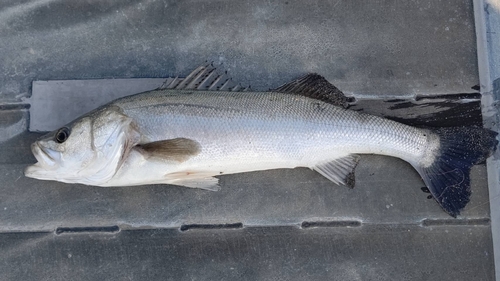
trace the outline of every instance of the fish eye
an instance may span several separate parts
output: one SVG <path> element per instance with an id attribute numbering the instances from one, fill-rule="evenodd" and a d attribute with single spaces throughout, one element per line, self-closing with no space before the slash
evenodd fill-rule
<path id="1" fill-rule="evenodd" d="M 55 141 L 59 143 L 62 143 L 66 141 L 70 134 L 70 129 L 66 127 L 62 127 L 64 128 L 59 129 L 56 134 L 55 137 Z"/>

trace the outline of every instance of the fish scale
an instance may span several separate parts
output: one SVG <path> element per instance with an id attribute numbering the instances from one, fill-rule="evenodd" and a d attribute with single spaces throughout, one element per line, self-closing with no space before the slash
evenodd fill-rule
<path id="1" fill-rule="evenodd" d="M 251 161 L 274 161 L 280 163 L 285 162 L 288 167 L 304 166 L 312 167 L 319 162 L 354 153 L 375 153 L 399 157 L 407 160 L 420 158 L 426 138 L 421 130 L 388 120 L 345 109 L 305 97 L 273 92 L 260 93 L 256 92 L 219 92 L 175 90 L 164 90 L 150 93 L 146 99 L 143 95 L 127 97 L 113 103 L 118 107 L 137 124 L 145 142 L 184 137 L 198 141 L 201 146 L 201 153 L 184 165 L 195 163 L 204 167 L 210 165 L 219 168 L 225 165 L 228 159 L 236 159 L 241 162 L 238 169 L 244 171 L 257 164 Z M 216 142 L 220 155 L 214 153 L 212 147 Z"/>

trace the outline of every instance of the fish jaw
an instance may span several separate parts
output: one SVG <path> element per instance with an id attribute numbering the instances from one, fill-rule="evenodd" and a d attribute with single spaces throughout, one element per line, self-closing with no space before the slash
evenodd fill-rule
<path id="1" fill-rule="evenodd" d="M 56 168 L 56 161 L 61 156 L 56 152 L 49 149 L 44 149 L 38 141 L 32 144 L 31 147 L 32 152 L 38 162 L 34 164 L 27 167 L 24 172 L 25 176 L 32 178 L 43 180 L 52 180 L 55 174 L 54 172 Z"/>
<path id="2" fill-rule="evenodd" d="M 25 169 L 24 173 L 26 177 L 38 179 L 43 180 L 48 180 L 48 178 L 46 178 L 46 170 L 39 164 L 41 163 L 36 163 L 34 164 L 29 166 Z"/>
<path id="3" fill-rule="evenodd" d="M 25 168 L 24 175 L 27 177 L 36 179 L 41 180 L 54 181 L 58 181 L 66 183 L 85 183 L 77 179 L 78 178 L 73 179 L 65 177 L 60 177 L 58 170 L 49 170 L 38 162 L 34 164 L 29 166 Z"/>
<path id="4" fill-rule="evenodd" d="M 56 165 L 56 161 L 59 157 L 58 153 L 53 151 L 49 149 L 45 149 L 41 146 L 39 142 L 37 141 L 31 145 L 31 149 L 33 154 L 37 160 L 39 165 L 48 168 L 53 167 Z"/>
<path id="5" fill-rule="evenodd" d="M 39 141 L 37 141 L 31 145 L 31 149 L 33 154 L 38 162 L 34 164 L 29 166 L 25 169 L 24 173 L 26 177 L 33 178 L 41 180 L 61 180 L 58 176 L 58 168 L 57 161 L 60 157 L 60 154 L 57 152 L 47 148 L 43 148 Z"/>

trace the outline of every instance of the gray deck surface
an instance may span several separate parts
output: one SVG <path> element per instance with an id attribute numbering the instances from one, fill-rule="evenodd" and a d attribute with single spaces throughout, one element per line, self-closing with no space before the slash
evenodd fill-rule
<path id="1" fill-rule="evenodd" d="M 57 126 L 60 116 L 78 114 L 66 104 L 99 104 L 113 95 L 144 90 L 159 79 L 121 80 L 128 78 L 160 78 L 186 75 L 205 60 L 222 63 L 235 80 L 260 91 L 275 87 L 308 72 L 317 72 L 357 100 L 353 108 L 409 122 L 439 126 L 475 124 L 481 120 L 477 91 L 471 87 L 479 84 L 472 1 L 284 1 L 280 2 L 256 1 L 80 1 L 40 0 L 36 1 L 1 1 L 0 9 L 0 280 L 401 280 L 491 280 L 495 278 L 486 165 L 477 165 L 472 172 L 472 199 L 458 219 L 452 219 L 420 188 L 425 185 L 409 164 L 397 159 L 380 156 L 364 155 L 356 171 L 356 186 L 353 190 L 335 185 L 315 172 L 305 169 L 263 171 L 221 177 L 221 192 L 210 192 L 174 186 L 154 186 L 103 188 L 36 180 L 23 177 L 23 168 L 35 161 L 28 146 L 41 134 L 28 131 L 31 116 L 34 130 L 43 130 L 43 126 Z"/>
<path id="2" fill-rule="evenodd" d="M 500 130 L 500 114 L 498 105 L 500 101 L 500 2 L 495 0 L 474 0 L 474 6 L 478 51 L 478 64 L 483 105 L 482 109 L 485 126 L 499 132 Z M 500 244 L 500 153 L 498 150 L 495 155 L 488 160 L 488 172 L 492 236 L 494 245 L 496 276 L 496 280 L 500 280 Z"/>

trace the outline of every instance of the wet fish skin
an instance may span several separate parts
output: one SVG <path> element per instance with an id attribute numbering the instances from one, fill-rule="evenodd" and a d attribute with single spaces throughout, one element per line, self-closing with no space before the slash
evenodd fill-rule
<path id="1" fill-rule="evenodd" d="M 418 129 L 377 117 L 348 110 L 304 97 L 280 93 L 265 93 L 245 92 L 239 93 L 174 90 L 152 92 L 119 100 L 113 104 L 121 108 L 124 114 L 132 118 L 141 130 L 141 143 L 148 143 L 166 139 L 187 138 L 199 142 L 202 152 L 185 162 L 176 164 L 176 172 L 186 170 L 210 170 L 212 175 L 236 173 L 264 169 L 303 167 L 314 167 L 319 163 L 343 157 L 353 153 L 374 153 L 394 156 L 408 160 L 422 158 L 427 138 Z M 388 140 L 396 129 L 403 133 Z"/>
<path id="2" fill-rule="evenodd" d="M 26 176 L 43 179 L 103 186 L 121 186 L 151 184 L 171 184 L 215 190 L 219 187 L 216 175 L 280 168 L 310 167 L 337 184 L 354 185 L 353 171 L 359 159 L 358 154 L 377 154 L 393 156 L 407 161 L 418 171 L 436 200 L 449 215 L 456 216 L 466 206 L 470 196 L 470 168 L 490 155 L 497 146 L 496 133 L 482 128 L 420 129 L 382 118 L 346 109 L 344 97 L 322 77 L 313 75 L 290 83 L 272 92 L 247 92 L 205 91 L 186 87 L 207 80 L 203 70 L 192 75 L 192 81 L 184 83 L 181 88 L 166 88 L 119 99 L 92 112 L 66 126 L 71 132 L 67 140 L 57 143 L 58 130 L 33 145 L 33 152 L 39 163 L 27 168 Z"/>

